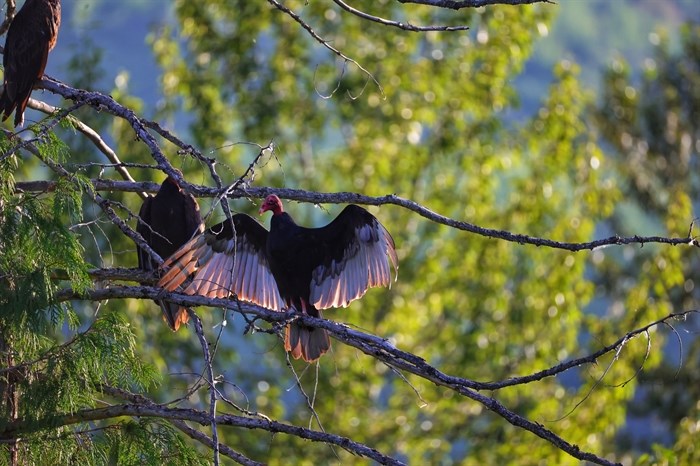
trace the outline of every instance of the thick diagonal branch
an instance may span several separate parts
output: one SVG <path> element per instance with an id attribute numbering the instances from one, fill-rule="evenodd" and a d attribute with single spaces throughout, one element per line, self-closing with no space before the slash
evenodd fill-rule
<path id="1" fill-rule="evenodd" d="M 698 311 L 694 310 L 673 314 L 627 334 L 614 343 L 603 348 L 594 354 L 565 363 L 529 376 L 512 378 L 502 382 L 478 382 L 456 376 L 445 374 L 418 356 L 395 347 L 388 340 L 350 328 L 342 324 L 322 319 L 298 315 L 291 312 L 284 313 L 271 311 L 252 304 L 226 299 L 209 298 L 166 292 L 158 288 L 146 287 L 116 287 L 105 289 L 88 291 L 82 299 L 99 300 L 121 298 L 138 298 L 163 299 L 188 306 L 205 305 L 229 309 L 239 313 L 251 314 L 269 322 L 283 322 L 298 318 L 304 325 L 326 329 L 337 340 L 354 347 L 394 368 L 408 372 L 438 385 L 446 387 L 481 404 L 514 425 L 529 431 L 551 443 L 563 451 L 578 459 L 604 465 L 615 464 L 592 453 L 583 451 L 548 429 L 508 409 L 496 399 L 479 393 L 480 390 L 495 390 L 515 385 L 519 385 L 555 375 L 578 365 L 594 362 L 600 356 L 614 350 L 626 341 L 654 326 L 674 318 L 679 318 Z M 70 290 L 65 290 L 57 295 L 58 300 L 75 299 L 79 297 Z"/>

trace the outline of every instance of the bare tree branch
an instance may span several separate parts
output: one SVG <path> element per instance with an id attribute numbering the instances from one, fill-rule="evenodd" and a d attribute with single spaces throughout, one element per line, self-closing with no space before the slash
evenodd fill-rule
<path id="1" fill-rule="evenodd" d="M 315 431 L 274 421 L 257 418 L 250 418 L 229 414 L 219 415 L 214 419 L 206 412 L 193 409 L 177 408 L 172 408 L 150 403 L 133 403 L 121 404 L 101 408 L 80 410 L 73 413 L 57 414 L 38 422 L 31 420 L 19 420 L 6 423 L 0 430 L 0 441 L 10 438 L 40 431 L 49 426 L 64 426 L 81 423 L 115 419 L 123 416 L 144 417 L 152 417 L 169 420 L 191 421 L 204 425 L 214 422 L 221 426 L 229 426 L 257 430 L 262 430 L 272 433 L 282 433 L 317 442 L 336 445 L 354 454 L 372 459 L 382 464 L 399 466 L 403 463 L 381 453 L 370 447 L 342 436 Z"/>
<path id="2" fill-rule="evenodd" d="M 248 187 L 244 189 L 229 189 L 228 197 L 232 199 L 241 198 L 263 198 L 270 194 L 276 194 L 281 198 L 317 204 L 326 203 L 334 204 L 349 203 L 379 206 L 384 205 L 396 205 L 412 211 L 433 222 L 486 237 L 504 240 L 510 242 L 566 250 L 575 252 L 619 245 L 657 243 L 673 245 L 683 245 L 700 247 L 700 240 L 694 236 L 690 236 L 692 229 L 689 230 L 689 236 L 683 237 L 641 236 L 637 235 L 629 237 L 613 236 L 588 242 L 564 242 L 501 230 L 482 227 L 468 222 L 456 220 L 437 213 L 418 203 L 394 194 L 374 197 L 350 192 L 324 193 L 284 188 Z M 155 192 L 159 186 L 154 183 L 134 183 L 106 180 L 92 180 L 97 190 L 140 192 L 138 191 Z M 183 182 L 191 193 L 201 197 L 214 197 L 220 194 L 220 190 Z M 21 182 L 16 185 L 18 189 L 29 191 L 50 191 L 54 182 Z"/>
<path id="3" fill-rule="evenodd" d="M 276 0 L 268 0 L 268 2 L 281 11 L 288 15 L 310 34 L 313 39 L 314 39 L 333 53 L 347 62 L 353 63 L 355 65 L 370 79 L 374 82 L 382 95 L 385 95 L 382 86 L 372 74 L 356 61 L 341 52 L 335 48 L 327 41 L 318 35 L 299 15 Z"/>
<path id="4" fill-rule="evenodd" d="M 407 31 L 416 32 L 439 31 L 444 32 L 461 31 L 468 30 L 469 26 L 415 26 L 409 23 L 404 23 L 386 19 L 366 13 L 353 7 L 341 0 L 332 0 L 343 9 L 360 18 L 387 26 L 396 27 Z"/>
<path id="5" fill-rule="evenodd" d="M 462 386 L 479 391 L 492 391 L 528 383 L 557 375 L 575 367 L 587 364 L 595 364 L 600 357 L 617 349 L 631 339 L 661 324 L 666 324 L 671 320 L 685 319 L 688 315 L 700 314 L 700 310 L 694 309 L 671 314 L 627 333 L 614 342 L 589 355 L 568 361 L 530 375 L 514 377 L 502 381 L 482 382 L 442 374 L 420 357 L 398 349 L 386 339 L 359 331 L 337 322 L 289 312 L 272 311 L 254 304 L 235 299 L 213 298 L 165 291 L 161 288 L 141 286 L 111 286 L 113 287 L 86 291 L 87 295 L 79 295 L 69 288 L 59 291 L 55 297 L 58 302 L 79 299 L 101 300 L 135 298 L 165 300 L 187 306 L 205 306 L 222 308 L 245 314 L 251 314 L 256 317 L 272 323 L 280 323 L 298 319 L 306 326 L 322 328 L 330 332 L 337 340 L 354 347 L 374 357 L 392 356 L 391 365 L 415 374 L 421 372 L 437 377 L 433 382 L 438 382 L 442 385 Z M 128 274 L 128 269 L 122 269 L 120 274 Z M 399 366 L 395 361 L 403 361 Z"/>
<path id="6" fill-rule="evenodd" d="M 111 396 L 125 400 L 133 403 L 154 406 L 158 406 L 156 403 L 142 395 L 133 393 L 119 388 L 106 385 L 101 385 L 100 390 Z M 189 427 L 183 420 L 171 419 L 170 422 L 177 428 L 187 435 L 214 450 L 216 446 L 214 440 L 201 432 Z M 245 466 L 262 466 L 264 463 L 257 462 L 236 451 L 224 444 L 219 443 L 218 448 L 221 453 L 239 463 Z"/>
<path id="7" fill-rule="evenodd" d="M 591 453 L 581 451 L 578 446 L 569 443 L 559 436 L 541 425 L 511 411 L 494 398 L 483 395 L 478 391 L 487 390 L 496 390 L 527 383 L 556 375 L 577 366 L 595 363 L 597 359 L 603 355 L 616 350 L 627 341 L 655 326 L 672 319 L 684 318 L 688 315 L 700 312 L 693 310 L 672 314 L 626 334 L 615 342 L 588 356 L 569 361 L 531 375 L 511 378 L 500 382 L 479 382 L 456 376 L 445 374 L 418 356 L 398 349 L 385 339 L 353 329 L 345 325 L 330 321 L 293 313 L 271 311 L 249 303 L 226 299 L 209 298 L 166 292 L 162 289 L 149 287 L 114 287 L 106 289 L 91 290 L 81 297 L 69 289 L 56 294 L 56 300 L 81 299 L 97 300 L 129 298 L 163 299 L 187 306 L 205 305 L 224 308 L 238 312 L 252 314 L 269 322 L 286 322 L 297 319 L 307 326 L 326 329 L 337 340 L 355 348 L 394 368 L 408 372 L 436 384 L 450 389 L 481 404 L 514 425 L 529 431 L 578 459 L 604 465 L 615 464 Z"/>
<path id="8" fill-rule="evenodd" d="M 419 4 L 442 8 L 457 10 L 465 8 L 476 8 L 494 5 L 522 5 L 540 3 L 556 4 L 555 2 L 548 0 L 396 0 L 400 3 L 409 4 Z"/>

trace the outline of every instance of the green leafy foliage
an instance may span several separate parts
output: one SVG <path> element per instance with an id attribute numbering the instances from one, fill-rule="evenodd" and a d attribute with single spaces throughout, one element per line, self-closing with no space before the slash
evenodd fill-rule
<path id="1" fill-rule="evenodd" d="M 578 84 L 576 66 L 565 62 L 556 71 L 556 80 L 537 114 L 520 128 L 502 124 L 503 113 L 519 100 L 508 79 L 520 71 L 533 43 L 532 25 L 549 21 L 546 8 L 490 9 L 468 18 L 477 34 L 402 34 L 346 16 L 335 17 L 326 6 L 308 4 L 302 17 L 322 36 L 331 36 L 333 45 L 360 62 L 383 85 L 381 89 L 351 63 L 340 73 L 341 62 L 297 30 L 284 15 L 269 23 L 268 16 L 282 14 L 252 5 L 236 12 L 215 1 L 202 8 L 182 1 L 178 6 L 181 29 L 154 38 L 154 49 L 164 69 L 165 94 L 170 103 L 185 95 L 184 109 L 199 115 L 192 127 L 195 139 L 211 141 L 234 130 L 243 140 L 273 138 L 282 150 L 283 175 L 268 165 L 263 174 L 272 183 L 328 191 L 356 191 L 375 196 L 393 191 L 443 214 L 482 225 L 570 241 L 590 241 L 597 221 L 609 215 L 619 194 L 606 172 L 607 160 L 584 120 L 590 97 Z M 399 248 L 402 274 L 392 292 L 373 291 L 343 312 L 326 312 L 327 317 L 350 322 L 390 339 L 450 373 L 480 380 L 497 380 L 538 370 L 578 353 L 578 336 L 593 288 L 584 278 L 586 256 L 551 250 L 529 248 L 467 235 L 423 221 L 405 212 L 383 207 L 376 213 L 391 230 Z M 333 354 L 322 362 L 318 380 L 304 380 L 306 389 L 319 391 L 314 406 L 325 428 L 413 462 L 503 463 L 518 458 L 523 465 L 557 453 L 548 445 L 533 446 L 529 436 L 445 390 L 411 378 L 403 379 L 352 349 L 335 344 Z M 502 392 L 497 396 L 517 411 L 538 419 L 566 418 L 554 427 L 583 448 L 598 449 L 615 434 L 614 428 L 591 440 L 588 428 L 595 420 L 619 426 L 624 420 L 624 411 L 578 410 L 566 417 L 574 391 L 555 379 Z M 310 457 L 301 440 L 275 438 L 274 449 L 247 433 L 242 441 L 227 437 L 255 457 L 263 454 L 272 465 Z M 286 409 L 295 423 L 306 423 L 310 416 L 304 403 L 281 402 L 265 394 L 265 413 Z M 309 217 L 309 207 L 288 206 L 294 216 L 307 223 L 322 223 L 319 213 Z M 346 453 L 316 449 L 311 456 L 329 461 Z M 205 92 L 218 108 L 193 105 Z M 376 7 L 390 18 L 395 9 L 384 4 Z M 416 19 L 428 24 L 432 18 L 418 10 Z M 272 386 L 290 386 L 284 373 Z M 493 448 L 493 438 L 502 438 L 502 448 Z M 206 59 L 205 66 L 182 66 Z M 230 71 L 235 79 L 220 81 Z M 197 83 L 197 95 L 187 92 Z M 175 35 L 188 41 L 174 43 Z"/>
<path id="2" fill-rule="evenodd" d="M 672 53 L 669 37 L 661 32 L 653 57 L 645 61 L 646 68 L 640 77 L 635 77 L 628 64 L 620 60 L 614 62 L 604 77 L 604 95 L 596 115 L 602 135 L 616 149 L 615 170 L 622 174 L 624 195 L 628 202 L 634 202 L 643 210 L 632 216 L 629 208 L 618 207 L 609 221 L 618 231 L 628 232 L 643 222 L 662 234 L 682 236 L 688 233 L 700 192 L 700 181 L 695 170 L 690 168 L 698 163 L 698 141 L 700 137 L 700 94 L 697 87 L 700 82 L 700 29 L 697 24 L 686 24 L 681 30 L 680 52 Z M 613 302 L 613 308 L 635 309 L 635 313 L 620 313 L 615 317 L 625 324 L 634 325 L 642 321 L 656 319 L 672 311 L 696 307 L 698 296 L 697 271 L 700 266 L 697 253 L 691 250 L 645 247 L 645 251 L 621 258 L 594 257 L 600 284 Z M 690 464 L 694 461 L 667 462 L 670 450 L 680 458 L 693 458 L 695 449 L 687 444 L 688 428 L 697 420 L 697 383 L 693 380 L 683 380 L 671 375 L 678 371 L 673 358 L 663 362 L 658 353 L 654 353 L 645 364 L 641 379 L 642 397 L 629 407 L 633 414 L 653 412 L 669 430 L 677 429 L 676 446 L 671 450 L 658 446 L 653 456 L 643 459 L 651 464 Z M 689 375 L 697 372 L 700 341 L 696 337 L 689 347 L 681 347 Z M 622 433 L 622 442 L 637 446 L 627 433 Z M 635 349 L 638 358 L 644 351 L 644 344 Z M 697 236 L 697 230 L 693 228 L 690 236 Z M 619 278 L 615 281 L 609 280 L 612 275 Z"/>

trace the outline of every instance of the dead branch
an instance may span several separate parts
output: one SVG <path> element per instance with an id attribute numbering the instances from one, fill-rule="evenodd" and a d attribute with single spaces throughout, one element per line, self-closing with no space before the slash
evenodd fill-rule
<path id="1" fill-rule="evenodd" d="M 73 299 L 86 299 L 94 301 L 109 299 L 133 298 L 164 299 L 178 304 L 190 306 L 204 305 L 228 309 L 240 313 L 250 314 L 269 322 L 284 322 L 299 318 L 304 325 L 326 329 L 338 341 L 358 349 L 364 353 L 394 368 L 408 372 L 436 384 L 450 389 L 481 404 L 515 426 L 523 428 L 544 439 L 576 458 L 598 464 L 615 464 L 588 452 L 583 452 L 575 445 L 569 443 L 559 436 L 536 422 L 531 421 L 511 411 L 496 399 L 479 393 L 479 391 L 502 389 L 511 386 L 525 384 L 561 373 L 569 369 L 585 364 L 592 364 L 603 355 L 616 350 L 628 340 L 648 331 L 650 328 L 674 319 L 684 318 L 691 314 L 700 313 L 699 309 L 672 314 L 626 334 L 615 342 L 590 355 L 569 361 L 531 375 L 511 378 L 500 382 L 479 382 L 456 376 L 445 374 L 418 356 L 397 348 L 386 339 L 359 331 L 339 323 L 297 314 L 271 311 L 252 304 L 231 299 L 208 298 L 167 292 L 159 288 L 147 287 L 117 287 L 88 291 L 81 297 L 68 288 L 55 295 L 58 301 Z"/>
<path id="2" fill-rule="evenodd" d="M 355 8 L 341 0 L 333 0 L 336 4 L 346 11 L 362 19 L 378 23 L 385 26 L 389 26 L 412 32 L 424 32 L 431 31 L 448 32 L 469 30 L 469 26 L 416 26 L 409 23 L 403 23 L 398 21 L 390 20 L 375 16 Z"/>
<path id="3" fill-rule="evenodd" d="M 501 5 L 523 5 L 539 3 L 555 4 L 550 0 L 396 0 L 400 3 L 407 4 L 418 4 L 441 8 L 456 10 L 467 8 L 477 8 L 486 6 Z"/>
<path id="4" fill-rule="evenodd" d="M 433 211 L 417 202 L 393 194 L 373 197 L 350 192 L 322 193 L 296 189 L 260 187 L 247 187 L 243 188 L 232 188 L 227 191 L 229 199 L 248 198 L 263 198 L 270 194 L 275 194 L 285 199 L 316 204 L 342 204 L 349 203 L 379 206 L 384 205 L 397 205 L 413 212 L 433 222 L 489 238 L 499 239 L 519 244 L 526 244 L 575 252 L 613 246 L 636 244 L 642 246 L 651 243 L 700 247 L 700 239 L 691 236 L 681 237 L 641 236 L 637 235 L 629 237 L 613 236 L 588 242 L 564 242 L 501 230 L 483 227 L 464 221 L 456 220 Z M 150 182 L 136 183 L 108 180 L 92 180 L 96 190 L 139 192 L 157 192 L 159 185 Z M 16 183 L 17 188 L 25 191 L 48 192 L 56 183 L 47 181 Z M 199 197 L 216 197 L 221 194 L 221 190 L 183 182 L 188 191 Z"/>
<path id="5" fill-rule="evenodd" d="M 115 420 L 121 416 L 144 417 L 151 417 L 169 420 L 189 421 L 204 425 L 214 422 L 219 425 L 266 431 L 272 433 L 282 433 L 317 442 L 336 445 L 354 454 L 372 459 L 382 464 L 399 466 L 405 464 L 385 455 L 370 447 L 342 436 L 326 433 L 273 421 L 257 418 L 250 418 L 229 414 L 218 415 L 213 420 L 209 413 L 194 409 L 164 407 L 153 403 L 141 403 L 133 402 L 125 404 L 119 404 L 101 408 L 79 410 L 73 413 L 59 413 L 37 422 L 22 419 L 4 424 L 0 431 L 0 442 L 7 439 L 40 431 L 48 425 L 57 426 L 64 426 L 88 422 Z"/>

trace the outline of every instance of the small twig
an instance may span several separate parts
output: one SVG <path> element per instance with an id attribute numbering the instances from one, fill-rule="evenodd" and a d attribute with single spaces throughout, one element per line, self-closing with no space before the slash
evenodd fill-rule
<path id="1" fill-rule="evenodd" d="M 286 353 L 286 364 L 294 376 L 295 384 L 304 398 L 307 406 L 309 409 L 312 415 L 309 420 L 308 428 L 312 428 L 312 421 L 315 419 L 321 431 L 326 432 L 320 419 L 314 407 L 318 380 L 318 376 L 319 362 L 311 364 L 307 364 L 302 372 L 301 376 L 299 376 L 293 366 L 289 353 Z M 315 366 L 316 371 L 313 396 L 311 399 L 306 392 L 301 382 L 301 378 L 308 370 L 311 366 Z M 340 459 L 335 449 L 331 444 L 329 447 L 334 456 L 339 460 Z"/>
<path id="2" fill-rule="evenodd" d="M 312 414 L 312 418 L 316 420 L 318 424 L 320 429 L 325 432 L 323 425 L 314 407 L 314 404 L 306 392 L 301 382 L 301 377 L 297 373 L 293 366 L 292 362 L 288 353 L 285 354 L 286 360 L 286 364 L 289 369 L 292 373 L 295 380 L 295 384 L 304 398 L 307 406 Z M 302 373 L 302 375 L 307 371 L 310 365 L 307 365 Z M 318 361 L 314 364 L 318 365 Z"/>
<path id="3" fill-rule="evenodd" d="M 281 11 L 285 13 L 289 16 L 311 35 L 311 37 L 337 56 L 347 62 L 353 63 L 356 66 L 370 79 L 375 83 L 382 96 L 384 96 L 384 92 L 382 86 L 372 74 L 356 61 L 341 52 L 335 48 L 327 41 L 318 35 L 300 16 L 290 9 L 280 3 L 276 0 L 268 0 L 268 2 Z"/>
<path id="4" fill-rule="evenodd" d="M 612 359 L 605 369 L 602 375 L 596 379 L 593 385 L 589 388 L 587 392 L 570 410 L 560 417 L 550 420 L 547 422 L 556 422 L 560 421 L 564 419 L 573 413 L 578 407 L 584 403 L 601 383 L 614 364 L 618 359 L 623 347 L 628 340 L 626 338 L 620 345 L 616 347 L 615 353 Z"/>
<path id="5" fill-rule="evenodd" d="M 210 398 L 209 413 L 211 420 L 213 451 L 213 465 L 219 466 L 219 448 L 218 433 L 216 421 L 216 416 L 217 390 L 215 386 L 216 381 L 214 376 L 211 357 L 207 340 L 204 334 L 201 321 L 196 313 L 188 306 L 187 311 L 191 319 L 194 323 L 195 331 L 198 337 L 201 346 L 207 373 L 210 391 Z"/>
<path id="6" fill-rule="evenodd" d="M 4 35 L 9 28 L 11 22 L 15 15 L 16 5 L 15 0 L 6 0 L 5 2 L 7 6 L 5 16 L 5 18 L 0 26 L 0 35 Z M 4 54 L 4 48 L 0 47 L 0 51 Z"/>
<path id="7" fill-rule="evenodd" d="M 63 166 L 68 167 L 82 169 L 94 167 L 102 169 L 112 168 L 117 169 L 120 167 L 135 168 L 155 170 L 159 168 L 157 165 L 146 163 L 122 162 L 112 163 L 84 162 L 86 163 L 67 163 Z"/>
<path id="8" fill-rule="evenodd" d="M 683 363 L 683 342 L 681 337 L 679 333 L 675 328 L 675 327 L 665 320 L 663 323 L 671 329 L 675 336 L 677 340 L 679 347 L 679 359 L 678 366 L 673 378 L 677 379 L 682 367 Z"/>
<path id="9" fill-rule="evenodd" d="M 219 390 L 218 394 L 219 398 L 227 404 L 243 414 L 253 417 L 258 417 L 269 421 L 272 419 L 263 414 L 256 411 L 250 411 L 249 409 L 243 408 L 237 405 L 237 404 L 230 400 L 223 394 Z M 223 380 L 222 384 L 228 383 L 237 389 L 246 399 L 247 402 L 248 399 L 244 392 L 236 385 L 230 382 Z"/>
<path id="10" fill-rule="evenodd" d="M 644 333 L 647 338 L 647 342 L 645 355 L 634 374 L 627 379 L 617 384 L 607 385 L 616 388 L 623 387 L 639 376 L 641 372 L 651 353 L 652 346 L 651 343 L 651 334 L 647 329 Z"/>
<path id="11" fill-rule="evenodd" d="M 387 26 L 396 27 L 400 29 L 412 32 L 425 32 L 432 31 L 447 32 L 468 30 L 469 26 L 416 26 L 409 23 L 404 23 L 386 19 L 366 13 L 351 6 L 341 0 L 332 0 L 343 9 L 354 15 L 359 17 L 362 19 L 374 22 Z"/>

